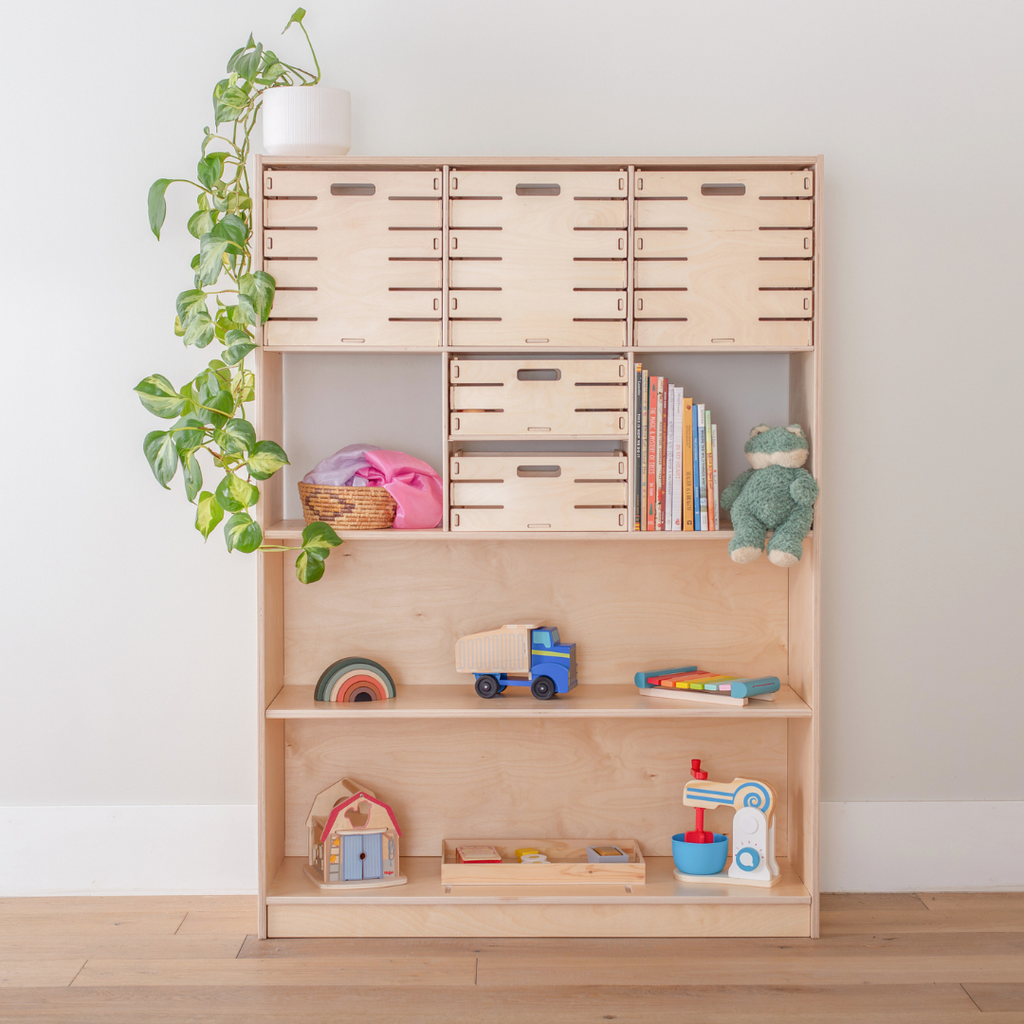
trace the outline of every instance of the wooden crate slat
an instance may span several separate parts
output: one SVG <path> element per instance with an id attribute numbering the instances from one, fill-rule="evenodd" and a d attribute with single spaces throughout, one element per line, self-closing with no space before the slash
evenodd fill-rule
<path id="1" fill-rule="evenodd" d="M 625 169 L 617 171 L 569 171 L 562 169 L 529 170 L 515 171 L 461 170 L 456 168 L 450 171 L 450 192 L 451 196 L 516 195 L 517 186 L 534 187 L 553 184 L 559 186 L 562 196 L 588 198 L 626 198 L 628 191 L 628 177 Z"/>
<path id="2" fill-rule="evenodd" d="M 593 288 L 616 289 L 624 292 L 627 286 L 627 262 L 623 259 L 587 259 L 573 258 L 571 270 L 574 288 Z M 500 260 L 457 259 L 449 262 L 449 281 L 452 289 L 501 287 L 507 278 L 507 271 Z"/>
<path id="3" fill-rule="evenodd" d="M 730 316 L 722 316 L 717 309 L 708 310 L 708 300 L 696 292 L 685 290 L 666 290 L 636 291 L 634 316 L 638 319 L 655 319 L 669 317 L 681 317 L 724 324 L 731 322 L 743 327 L 747 326 L 746 321 L 769 318 L 810 319 L 813 314 L 811 292 L 806 290 L 753 290 L 746 296 L 745 309 L 732 308 Z"/>
<path id="4" fill-rule="evenodd" d="M 276 293 L 270 320 L 283 318 L 316 316 L 320 319 L 331 319 L 339 305 L 346 300 L 347 295 L 322 285 L 317 291 L 297 290 L 286 290 Z M 378 300 L 382 307 L 386 305 L 389 319 L 414 317 L 441 320 L 441 289 L 405 290 L 393 290 L 384 285 L 379 290 Z M 345 317 L 342 323 L 345 330 L 357 324 L 362 324 L 368 330 L 381 323 L 378 316 L 353 312 Z"/>
<path id="5" fill-rule="evenodd" d="M 729 332 L 729 325 L 716 317 L 713 331 L 707 317 L 701 320 L 696 318 L 686 321 L 636 320 L 634 326 L 634 341 L 639 346 L 698 346 L 721 345 L 724 351 L 727 347 L 776 347 L 780 348 L 810 346 L 812 342 L 812 321 L 799 320 L 753 321 L 738 325 L 740 329 Z"/>
<path id="6" fill-rule="evenodd" d="M 737 254 L 744 253 L 758 259 L 810 259 L 814 253 L 813 231 L 807 230 L 762 230 L 745 232 L 703 231 L 676 229 L 636 231 L 634 241 L 635 255 L 638 262 L 654 258 L 688 259 L 712 251 L 720 245 Z"/>
<path id="7" fill-rule="evenodd" d="M 513 194 L 499 199 L 452 199 L 450 205 L 450 224 L 453 229 L 496 228 L 527 240 L 531 246 L 542 248 L 551 242 L 563 248 L 571 237 L 567 232 L 582 230 L 624 230 L 627 226 L 626 200 L 576 200 L 566 197 L 518 197 Z"/>
<path id="8" fill-rule="evenodd" d="M 264 194 L 269 197 L 315 197 L 319 199 L 337 198 L 332 195 L 332 185 L 353 186 L 368 184 L 374 186 L 376 196 L 399 201 L 412 197 L 440 199 L 443 189 L 442 172 L 440 168 L 433 171 L 332 170 L 269 170 L 264 173 Z"/>
<path id="9" fill-rule="evenodd" d="M 748 199 L 798 197 L 809 198 L 814 195 L 814 172 L 810 169 L 791 171 L 744 170 L 740 169 L 692 171 L 654 170 L 637 168 L 635 190 L 637 197 L 687 197 L 700 196 L 704 187 L 726 186 L 730 184 L 743 184 Z"/>
<path id="10" fill-rule="evenodd" d="M 338 239 L 328 230 L 283 229 L 277 230 L 267 228 L 264 237 L 264 257 L 272 262 L 286 259 L 313 262 L 323 260 L 328 263 L 338 251 Z M 369 239 L 368 257 L 372 259 L 401 260 L 413 260 L 417 259 L 440 260 L 442 251 L 442 232 L 438 229 L 433 231 L 410 230 L 378 231 Z"/>
<path id="11" fill-rule="evenodd" d="M 438 347 L 441 343 L 441 321 L 382 321 L 375 318 L 368 321 L 346 323 L 344 332 L 328 319 L 314 322 L 300 322 L 281 320 L 269 320 L 264 327 L 264 343 L 270 348 L 337 348 L 378 346 L 391 347 Z"/>
<path id="12" fill-rule="evenodd" d="M 451 290 L 449 301 L 449 316 L 453 319 L 498 318 L 541 328 L 546 324 L 567 325 L 578 319 L 626 319 L 626 291 L 580 291 L 564 289 L 545 289 L 538 284 L 529 312 L 517 313 L 515 296 L 520 296 L 523 289 L 513 286 L 499 290 Z"/>
<path id="13" fill-rule="evenodd" d="M 278 289 L 285 288 L 320 288 L 331 289 L 337 287 L 337 275 L 328 264 L 317 261 L 295 260 L 280 260 L 267 262 L 267 270 L 274 278 Z M 440 260 L 411 260 L 390 262 L 381 269 L 382 279 L 389 289 L 420 288 L 430 288 L 440 291 L 442 284 L 442 265 Z"/>
<path id="14" fill-rule="evenodd" d="M 626 325 L 624 320 L 612 322 L 600 321 L 567 322 L 559 325 L 548 323 L 538 324 L 451 320 L 449 326 L 449 340 L 451 345 L 459 347 L 518 346 L 536 350 L 559 348 L 621 348 L 626 342 Z"/>
<path id="15" fill-rule="evenodd" d="M 520 253 L 524 245 L 521 241 L 510 240 L 510 235 L 501 230 L 493 229 L 453 229 L 449 236 L 450 253 L 453 264 L 462 259 L 511 259 L 517 254 L 529 256 L 542 257 L 533 241 L 528 238 L 525 243 L 525 254 Z M 594 231 L 574 231 L 571 237 L 571 249 L 566 255 L 571 262 L 585 259 L 625 259 L 627 254 L 627 242 L 626 231 L 598 230 Z"/>
<path id="16" fill-rule="evenodd" d="M 698 195 L 687 199 L 637 199 L 635 206 L 635 222 L 637 229 L 662 228 L 685 228 L 691 230 L 750 231 L 766 228 L 809 228 L 813 226 L 813 204 L 807 200 L 751 200 L 746 197 L 703 197 Z"/>
<path id="17" fill-rule="evenodd" d="M 811 260 L 749 260 L 731 259 L 730 274 L 738 286 L 748 289 L 773 288 L 790 288 L 811 289 L 813 282 L 813 266 Z M 702 272 L 706 274 L 710 261 L 690 260 L 643 260 L 636 263 L 634 270 L 634 285 L 636 289 L 689 288 L 699 285 Z"/>

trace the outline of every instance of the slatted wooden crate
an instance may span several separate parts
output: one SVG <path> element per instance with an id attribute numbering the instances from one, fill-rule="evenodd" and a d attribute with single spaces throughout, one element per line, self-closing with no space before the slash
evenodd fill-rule
<path id="1" fill-rule="evenodd" d="M 628 171 L 523 171 L 451 170 L 450 174 L 449 247 L 449 341 L 454 346 L 514 345 L 602 347 L 622 347 L 626 342 Z"/>
<path id="2" fill-rule="evenodd" d="M 627 516 L 628 459 L 624 453 L 457 453 L 450 461 L 451 530 L 456 531 L 625 531 Z"/>
<path id="3" fill-rule="evenodd" d="M 635 171 L 634 242 L 634 338 L 638 345 L 796 346 L 812 344 L 814 227 L 813 220 L 814 177 L 812 171 Z"/>
<path id="4" fill-rule="evenodd" d="M 439 346 L 441 342 L 442 304 L 442 171 L 375 171 L 267 170 L 264 177 L 264 256 L 266 269 L 277 281 L 277 292 L 264 337 L 267 347 L 368 346 Z"/>
<path id="5" fill-rule="evenodd" d="M 522 360 L 452 359 L 450 366 L 450 432 L 452 439 L 473 438 L 579 438 L 628 437 L 628 364 L 625 358 L 606 359 Z"/>

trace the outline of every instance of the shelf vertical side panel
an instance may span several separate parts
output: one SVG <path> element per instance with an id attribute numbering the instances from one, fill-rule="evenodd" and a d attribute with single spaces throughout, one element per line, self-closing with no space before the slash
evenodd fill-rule
<path id="1" fill-rule="evenodd" d="M 283 552 L 259 554 L 258 583 L 258 708 L 259 726 L 258 817 L 259 849 L 258 866 L 259 880 L 259 935 L 266 937 L 266 889 L 280 869 L 284 856 L 285 808 L 284 722 L 266 719 L 266 710 L 284 685 L 284 596 L 283 577 L 285 556 Z"/>
<path id="2" fill-rule="evenodd" d="M 789 799 L 791 859 L 812 897 L 811 936 L 819 936 L 819 855 L 821 610 L 822 498 L 815 505 L 814 535 L 805 539 L 803 559 L 789 571 L 789 684 L 813 710 L 811 720 L 789 723 Z M 807 431 L 811 442 L 809 472 L 822 484 L 823 450 L 822 412 L 823 310 L 823 158 L 819 156 L 815 162 L 814 233 L 814 294 L 813 345 L 809 353 L 790 356 L 790 422 L 800 422 Z"/>

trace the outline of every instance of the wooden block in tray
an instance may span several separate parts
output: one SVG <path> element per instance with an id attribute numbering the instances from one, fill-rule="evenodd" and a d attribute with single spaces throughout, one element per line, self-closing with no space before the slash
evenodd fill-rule
<path id="1" fill-rule="evenodd" d="M 444 839 L 442 846 L 441 883 L 449 885 L 486 885 L 633 884 L 646 883 L 646 864 L 635 839 L 502 839 L 480 838 L 475 839 Z M 502 857 L 502 863 L 480 864 L 459 863 L 456 851 L 458 846 L 493 846 Z M 629 856 L 628 863 L 588 863 L 586 850 L 588 846 L 616 846 Z M 531 847 L 548 856 L 548 863 L 520 863 L 515 856 L 516 848 Z"/>

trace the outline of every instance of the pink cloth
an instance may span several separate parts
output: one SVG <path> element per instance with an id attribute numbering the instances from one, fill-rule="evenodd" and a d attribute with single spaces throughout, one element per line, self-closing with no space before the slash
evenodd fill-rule
<path id="1" fill-rule="evenodd" d="M 395 529 L 430 529 L 439 525 L 443 512 L 443 486 L 441 478 L 428 464 L 404 453 L 390 450 L 367 450 L 362 454 L 369 465 L 356 471 L 355 476 L 364 478 L 368 486 L 379 486 L 387 490 L 398 504 L 394 525 Z"/>

